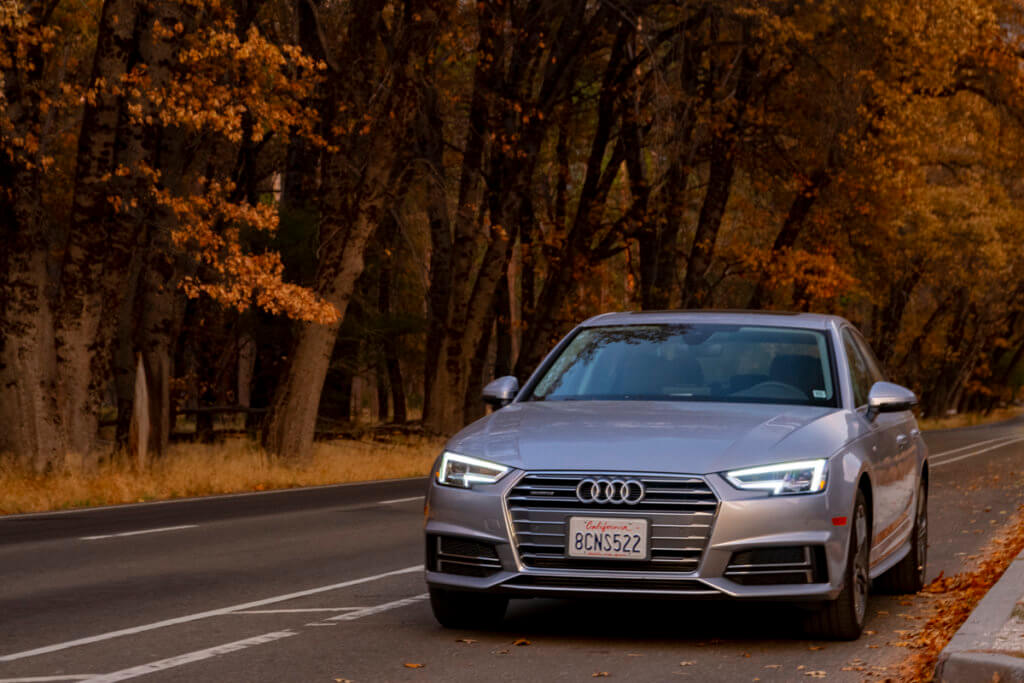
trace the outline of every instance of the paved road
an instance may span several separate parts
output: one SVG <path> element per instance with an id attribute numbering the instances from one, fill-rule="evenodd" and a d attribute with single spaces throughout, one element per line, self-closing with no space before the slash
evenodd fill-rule
<path id="1" fill-rule="evenodd" d="M 822 670 L 829 680 L 880 680 L 893 673 L 907 651 L 887 645 L 916 623 L 924 598 L 871 597 L 866 635 L 852 643 L 806 641 L 790 612 L 718 602 L 574 602 L 540 600 L 514 602 L 502 629 L 492 632 L 446 631 L 432 620 L 421 575 L 421 516 L 423 480 L 336 487 L 0 519 L 0 681 L 179 681 L 584 681 L 596 673 L 636 681 L 793 681 Z M 925 434 L 933 455 L 930 573 L 961 571 L 1024 497 L 1024 419 L 997 425 Z"/>

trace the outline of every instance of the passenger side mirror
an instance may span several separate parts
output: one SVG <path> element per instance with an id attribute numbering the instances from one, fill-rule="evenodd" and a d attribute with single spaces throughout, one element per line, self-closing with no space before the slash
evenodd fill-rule
<path id="1" fill-rule="evenodd" d="M 866 415 L 867 421 L 874 421 L 878 414 L 888 412 L 899 412 L 908 410 L 917 404 L 918 400 L 915 394 L 910 390 L 902 386 L 892 383 L 879 381 L 873 384 L 868 394 L 868 409 Z"/>
<path id="2" fill-rule="evenodd" d="M 482 394 L 483 401 L 497 409 L 505 406 L 512 402 L 519 391 L 519 384 L 517 378 L 513 376 L 506 376 L 493 380 L 484 387 Z"/>

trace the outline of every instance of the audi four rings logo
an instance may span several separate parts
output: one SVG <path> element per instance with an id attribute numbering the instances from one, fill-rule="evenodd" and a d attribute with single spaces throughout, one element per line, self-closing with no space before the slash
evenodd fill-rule
<path id="1" fill-rule="evenodd" d="M 641 482 L 633 479 L 626 480 L 616 479 L 612 480 L 606 479 L 594 479 L 588 478 L 581 481 L 576 488 L 577 498 L 584 503 L 603 503 L 635 505 L 644 499 L 645 487 Z"/>

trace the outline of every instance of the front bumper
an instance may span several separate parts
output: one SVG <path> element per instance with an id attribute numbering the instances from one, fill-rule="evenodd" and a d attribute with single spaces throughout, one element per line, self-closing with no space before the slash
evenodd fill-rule
<path id="1" fill-rule="evenodd" d="M 669 572 L 658 566 L 623 569 L 615 561 L 588 563 L 586 567 L 537 567 L 524 563 L 507 502 L 508 493 L 527 473 L 518 470 L 494 485 L 463 489 L 441 486 L 432 481 L 427 499 L 425 529 L 428 546 L 426 580 L 430 586 L 457 590 L 499 592 L 515 597 L 558 596 L 637 596 L 695 598 L 719 597 L 761 600 L 833 600 L 841 590 L 850 527 L 833 519 L 849 516 L 854 496 L 839 481 L 820 494 L 771 497 L 757 492 L 738 491 L 717 475 L 700 476 L 719 499 L 709 533 L 694 570 Z M 752 586 L 737 571 L 737 557 L 751 557 L 746 551 L 794 552 L 803 547 L 816 566 L 804 582 Z M 439 560 L 439 538 L 476 542 L 492 548 L 481 563 L 486 567 L 471 574 Z M 625 513 L 604 511 L 588 513 L 621 516 Z M 652 473 L 626 475 L 616 472 L 614 476 L 648 476 Z M 459 554 L 440 558 L 459 560 Z M 597 477 L 606 473 L 586 472 Z"/>

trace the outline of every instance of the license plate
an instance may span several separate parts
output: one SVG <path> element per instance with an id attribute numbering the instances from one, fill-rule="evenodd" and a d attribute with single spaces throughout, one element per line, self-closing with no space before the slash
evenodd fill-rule
<path id="1" fill-rule="evenodd" d="M 569 517 L 569 530 L 567 542 L 567 557 L 646 560 L 648 556 L 648 520 L 633 518 L 579 517 Z"/>

